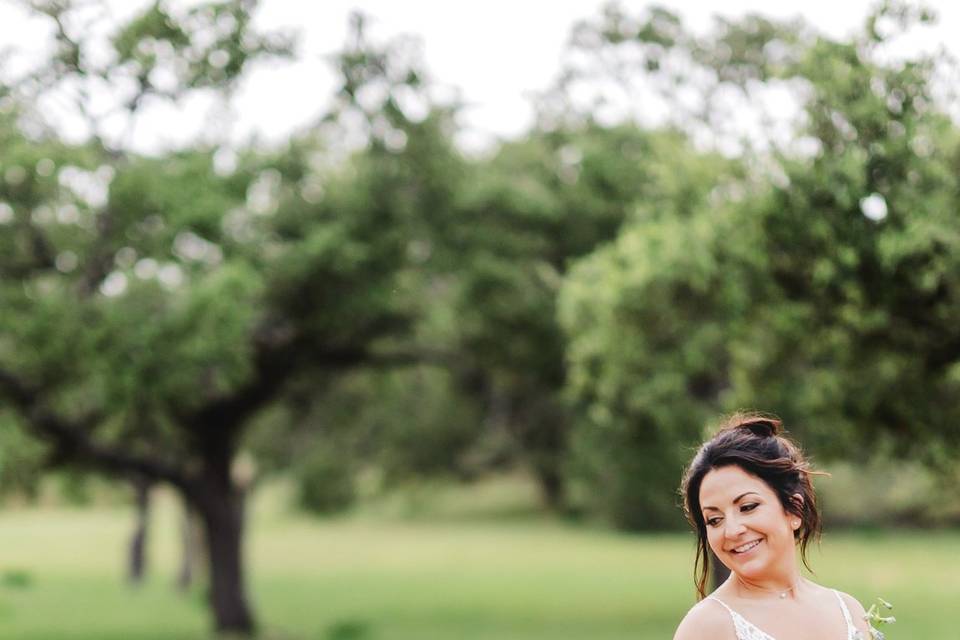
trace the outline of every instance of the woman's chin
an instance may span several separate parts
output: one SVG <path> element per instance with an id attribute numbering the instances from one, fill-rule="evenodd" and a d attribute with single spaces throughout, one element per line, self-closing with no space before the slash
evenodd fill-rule
<path id="1" fill-rule="evenodd" d="M 758 555 L 743 559 L 733 558 L 729 561 L 731 570 L 746 578 L 760 576 L 766 572 L 768 564 L 765 557 Z"/>
<path id="2" fill-rule="evenodd" d="M 748 579 L 755 579 L 762 578 L 766 572 L 766 566 L 760 563 L 747 563 L 736 567 L 735 567 L 734 571 L 743 578 Z"/>

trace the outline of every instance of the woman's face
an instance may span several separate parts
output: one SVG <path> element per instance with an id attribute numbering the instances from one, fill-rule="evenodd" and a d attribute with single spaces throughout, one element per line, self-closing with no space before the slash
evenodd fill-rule
<path id="1" fill-rule="evenodd" d="M 710 547 L 725 566 L 744 577 L 760 578 L 786 561 L 794 561 L 794 530 L 800 527 L 799 517 L 786 512 L 774 492 L 764 481 L 734 465 L 712 470 L 705 475 L 700 488 L 700 502 Z"/>

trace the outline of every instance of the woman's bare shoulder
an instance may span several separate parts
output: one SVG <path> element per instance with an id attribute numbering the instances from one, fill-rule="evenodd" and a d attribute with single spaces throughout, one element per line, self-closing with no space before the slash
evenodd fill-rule
<path id="1" fill-rule="evenodd" d="M 700 640 L 707 638 L 718 640 L 736 640 L 735 631 L 729 614 L 719 603 L 702 600 L 691 608 L 681 622 L 674 636 L 674 640 Z"/>

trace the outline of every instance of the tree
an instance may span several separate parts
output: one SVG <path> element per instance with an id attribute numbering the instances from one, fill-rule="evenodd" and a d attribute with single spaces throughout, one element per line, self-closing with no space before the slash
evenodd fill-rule
<path id="1" fill-rule="evenodd" d="M 869 17 L 864 35 L 849 44 L 820 39 L 809 48 L 792 72 L 808 81 L 807 124 L 803 133 L 815 141 L 817 152 L 810 158 L 785 157 L 781 164 L 785 179 L 761 199 L 756 214 L 761 228 L 760 245 L 770 280 L 752 335 L 765 346 L 761 355 L 744 364 L 739 396 L 769 397 L 782 405 L 784 415 L 820 441 L 848 451 L 870 441 L 890 440 L 900 456 L 913 456 L 939 467 L 957 452 L 960 439 L 954 402 L 958 338 L 956 324 L 958 267 L 953 249 L 956 222 L 958 130 L 937 99 L 936 74 L 946 61 L 934 58 L 887 61 L 883 55 L 884 42 L 930 17 L 923 11 L 893 4 Z"/>
<path id="2" fill-rule="evenodd" d="M 741 24 L 725 24 L 718 36 L 688 47 L 688 60 L 698 60 L 697 52 L 726 44 L 714 77 L 732 85 L 779 82 L 796 87 L 804 116 L 795 133 L 804 145 L 769 140 L 762 153 L 744 156 L 753 172 L 699 200 L 686 218 L 667 210 L 626 227 L 614 246 L 583 259 L 563 286 L 559 310 L 570 340 L 571 390 L 586 412 L 581 458 L 599 469 L 594 483 L 617 496 L 616 486 L 632 478 L 641 485 L 620 492 L 629 504 L 615 511 L 636 527 L 669 521 L 676 472 L 711 416 L 743 406 L 777 410 L 809 446 L 824 452 L 858 451 L 868 444 L 890 439 L 901 453 L 941 464 L 957 451 L 956 409 L 948 398 L 954 394 L 956 266 L 950 256 L 955 224 L 957 129 L 934 98 L 934 75 L 942 60 L 888 60 L 882 53 L 887 40 L 928 15 L 904 6 L 888 3 L 868 18 L 866 34 L 850 42 L 837 42 L 796 25 L 792 36 L 749 17 Z M 768 42 L 775 33 L 780 47 L 755 47 Z"/>
<path id="3" fill-rule="evenodd" d="M 643 529 L 675 526 L 679 522 L 674 495 L 690 442 L 695 440 L 710 416 L 716 412 L 718 397 L 729 383 L 725 369 L 743 306 L 748 302 L 746 288 L 728 268 L 740 258 L 727 242 L 731 229 L 727 216 L 708 207 L 708 197 L 717 181 L 699 183 L 701 199 L 690 215 L 682 215 L 670 201 L 629 225 L 615 243 L 581 260 L 564 284 L 559 301 L 560 319 L 569 336 L 567 357 L 570 364 L 569 389 L 583 409 L 583 420 L 574 434 L 573 453 L 578 473 L 594 488 L 595 508 L 624 528 Z M 684 175 L 683 166 L 677 166 L 676 175 Z"/>
<path id="4" fill-rule="evenodd" d="M 60 2 L 37 5 L 56 24 L 58 48 L 54 62 L 20 83 L 4 103 L 0 200 L 0 392 L 23 430 L 46 441 L 48 461 L 171 484 L 197 514 L 206 534 L 211 603 L 217 630 L 247 633 L 256 627 L 247 596 L 242 552 L 245 496 L 250 481 L 234 464 L 251 421 L 295 383 L 311 379 L 320 384 L 358 366 L 391 366 L 417 360 L 411 334 L 413 304 L 401 293 L 411 264 L 407 246 L 419 212 L 443 206 L 447 184 L 406 160 L 381 135 L 403 134 L 411 150 L 427 144 L 436 171 L 457 166 L 438 113 L 418 123 L 396 117 L 392 130 L 377 130 L 370 147 L 354 152 L 328 142 L 329 123 L 277 150 L 240 149 L 234 169 L 225 169 L 214 159 L 226 151 L 209 142 L 146 157 L 113 142 L 90 101 L 90 90 L 106 91 L 130 119 L 152 100 L 180 98 L 197 89 L 229 92 L 249 60 L 288 51 L 288 42 L 250 29 L 251 2 L 207 3 L 177 15 L 158 2 L 117 32 L 111 41 L 113 58 L 99 67 L 87 53 L 74 6 Z M 62 142 L 54 129 L 37 125 L 36 100 L 77 87 L 78 112 L 87 117 L 91 139 L 80 145 Z M 163 89 L 158 84 L 160 67 L 177 80 Z M 348 50 L 342 59 L 350 63 L 364 52 Z M 353 82 L 345 65 L 344 93 Z"/>
<path id="5" fill-rule="evenodd" d="M 497 416 L 502 428 L 518 443 L 519 456 L 535 473 L 548 506 L 565 507 L 569 457 L 569 435 L 576 419 L 564 391 L 568 381 L 565 338 L 557 318 L 557 295 L 571 265 L 579 258 L 602 249 L 632 220 L 662 205 L 683 210 L 708 187 L 726 167 L 722 160 L 695 152 L 678 131 L 649 131 L 633 125 L 605 126 L 595 122 L 570 123 L 562 127 L 537 129 L 516 142 L 504 144 L 492 159 L 474 168 L 476 175 L 463 197 L 459 216 L 471 231 L 451 244 L 460 252 L 454 302 L 457 319 L 457 352 L 477 375 L 469 379 Z"/>

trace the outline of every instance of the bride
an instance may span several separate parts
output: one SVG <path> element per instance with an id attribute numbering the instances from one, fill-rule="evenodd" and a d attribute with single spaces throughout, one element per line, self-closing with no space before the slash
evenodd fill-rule
<path id="1" fill-rule="evenodd" d="M 809 467 L 796 443 L 781 433 L 780 420 L 753 414 L 738 414 L 729 419 L 719 432 L 701 446 L 684 474 L 682 488 L 685 514 L 699 537 L 695 570 L 699 602 L 690 609 L 677 629 L 673 640 L 870 640 L 871 636 L 860 602 L 848 595 L 801 577 L 796 550 L 806 566 L 807 542 L 819 537 L 821 525 Z M 708 596 L 704 590 L 709 569 L 709 549 L 731 572 L 729 578 Z"/>

